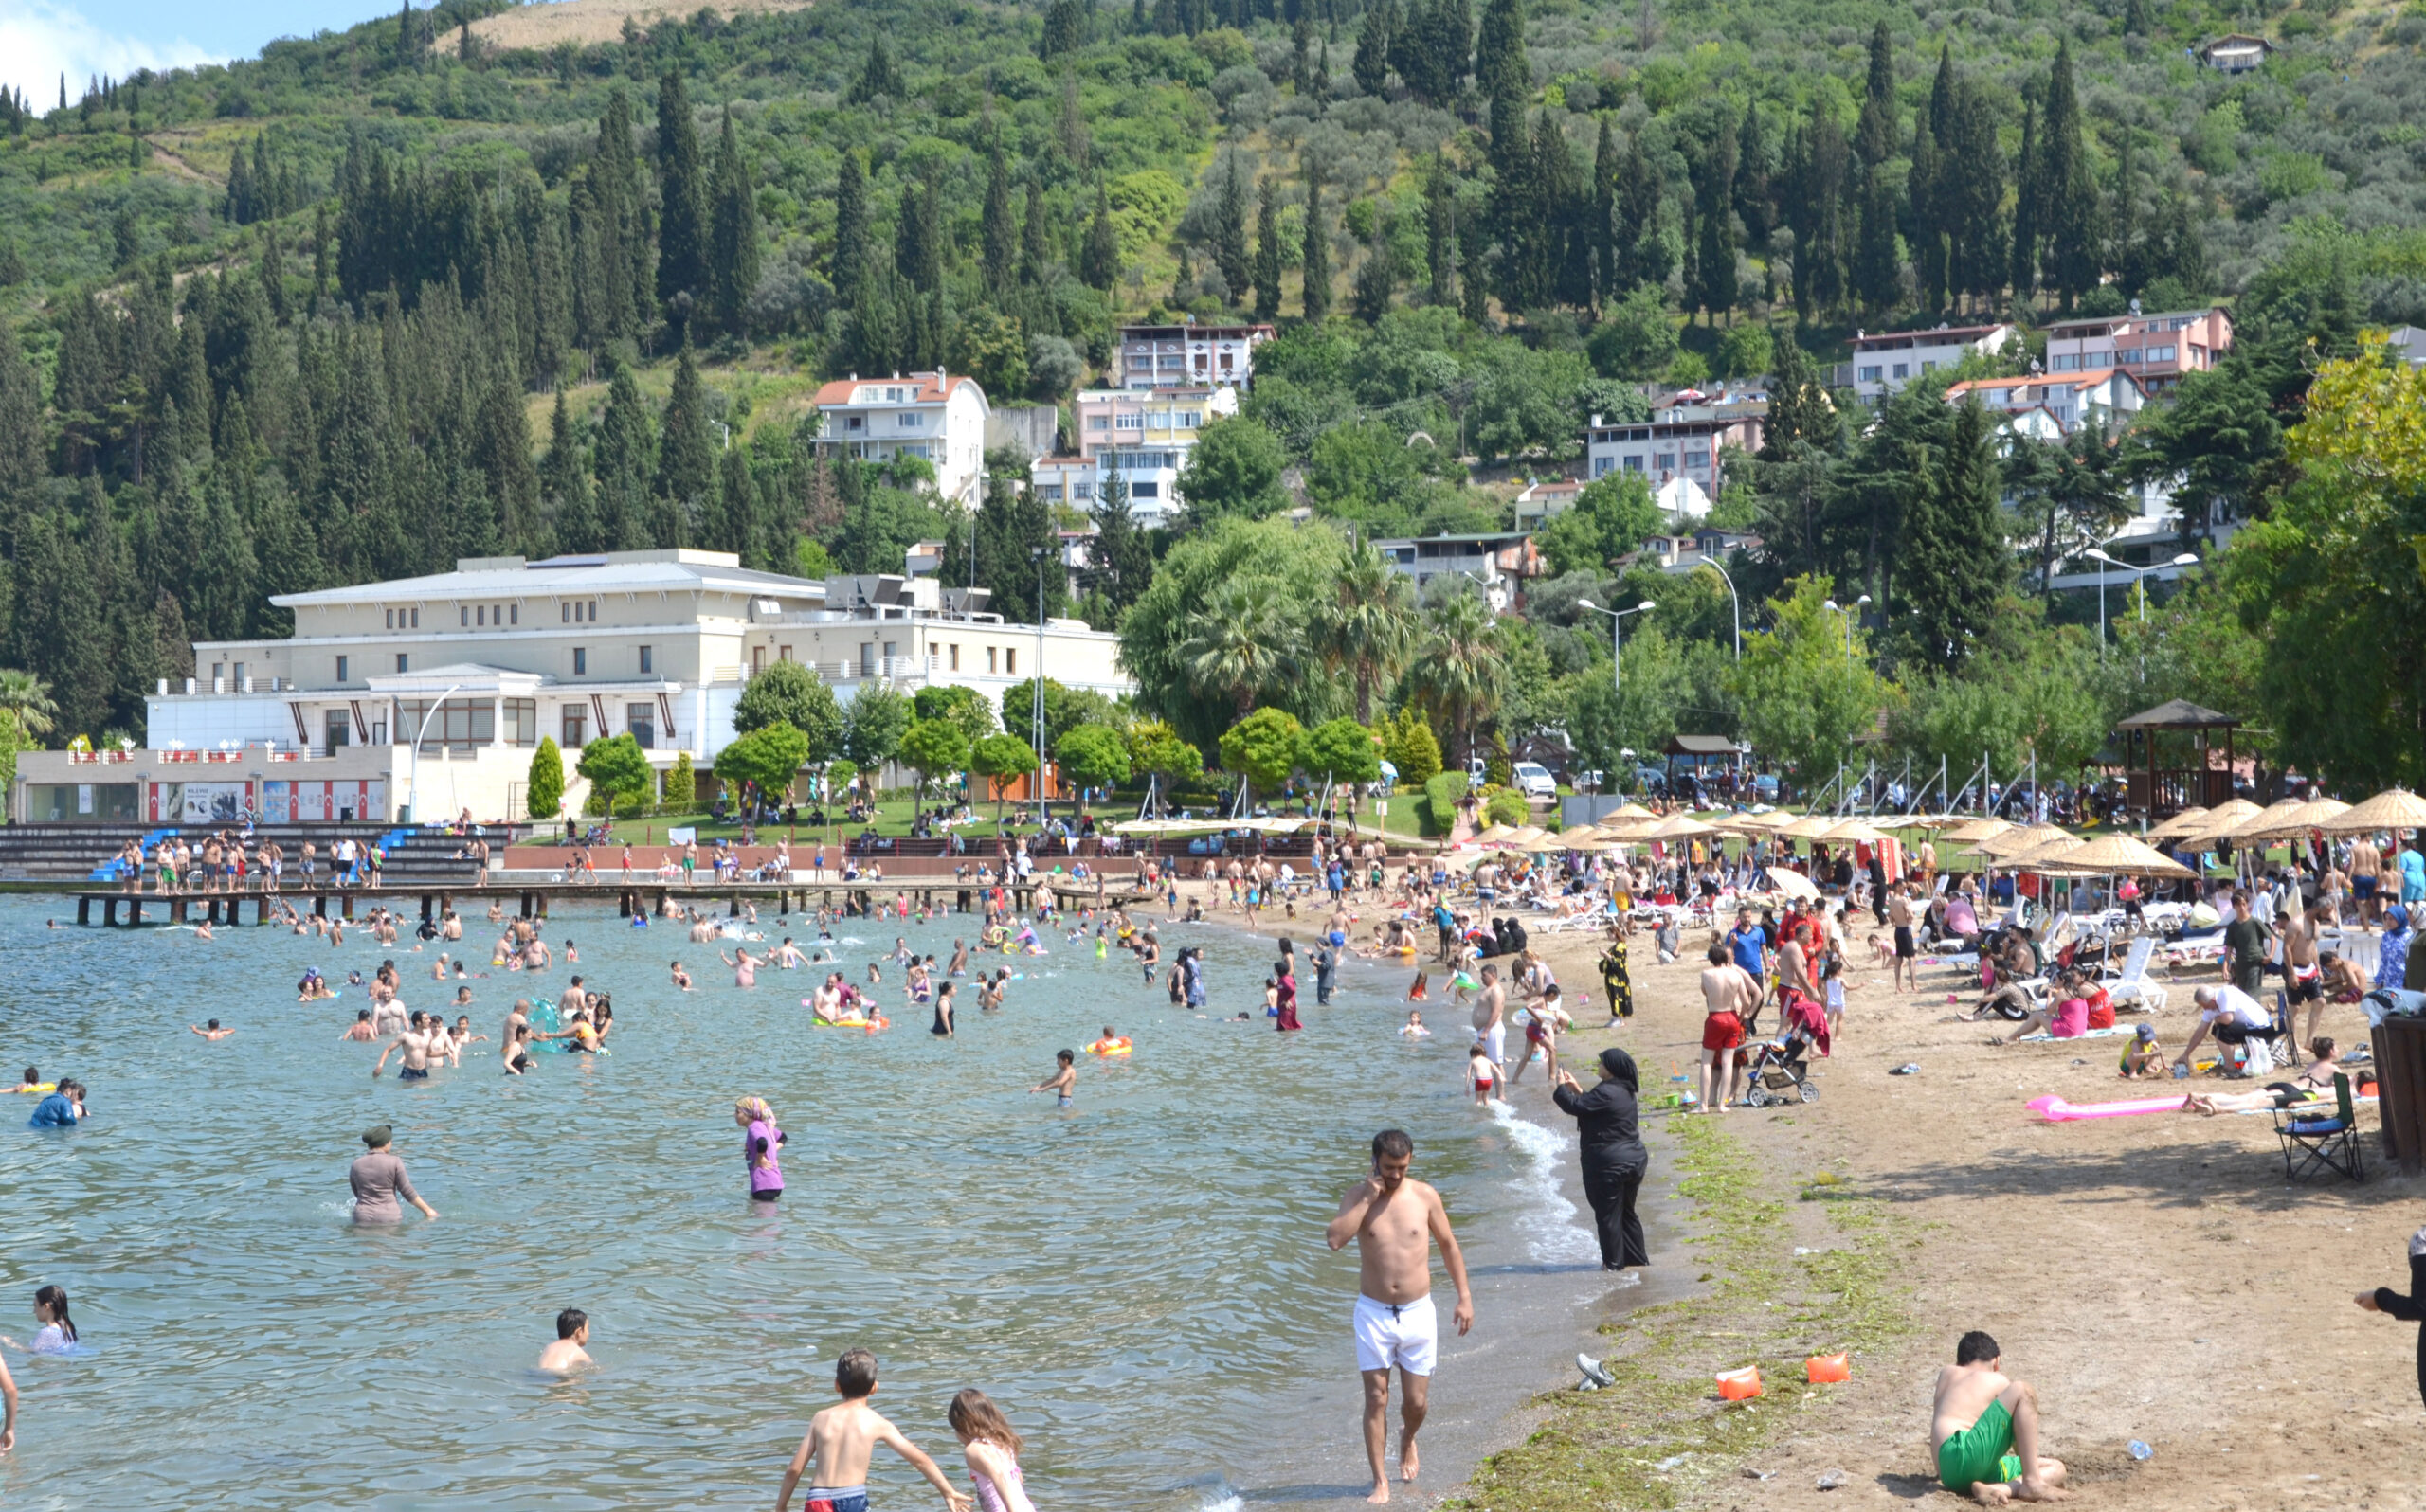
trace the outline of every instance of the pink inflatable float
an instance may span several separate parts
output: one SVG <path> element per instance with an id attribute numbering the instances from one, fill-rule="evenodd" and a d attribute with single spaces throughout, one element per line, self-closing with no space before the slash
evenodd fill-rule
<path id="1" fill-rule="evenodd" d="M 2050 1123 L 2129 1116 L 2177 1110 L 2182 1107 L 2183 1097 L 2177 1096 L 2075 1105 L 2059 1096 L 2050 1095 L 2032 1100 L 2025 1107 Z"/>

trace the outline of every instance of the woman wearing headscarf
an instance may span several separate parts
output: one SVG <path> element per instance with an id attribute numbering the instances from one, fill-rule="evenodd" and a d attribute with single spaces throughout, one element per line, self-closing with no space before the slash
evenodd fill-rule
<path id="1" fill-rule="evenodd" d="M 1624 1050 L 1612 1047 L 1600 1053 L 1601 1080 L 1590 1091 L 1583 1091 L 1573 1076 L 1561 1071 L 1551 1096 L 1558 1107 L 1577 1120 L 1584 1189 L 1594 1212 L 1603 1270 L 1620 1270 L 1649 1264 L 1642 1227 L 1636 1211 L 1637 1195 L 1647 1168 L 1648 1155 L 1638 1137 L 1638 1075 L 1635 1061 Z"/>

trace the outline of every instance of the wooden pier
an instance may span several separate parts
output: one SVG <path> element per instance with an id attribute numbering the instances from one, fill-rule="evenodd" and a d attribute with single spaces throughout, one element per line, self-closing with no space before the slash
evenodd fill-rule
<path id="1" fill-rule="evenodd" d="M 1158 896 L 1130 888 L 1108 893 L 1107 879 L 1035 876 L 1005 885 L 962 883 L 953 879 L 904 878 L 901 886 L 871 886 L 859 883 L 732 882 L 687 886 L 666 882 L 515 883 L 488 889 L 440 889 L 424 882 L 262 892 L 151 892 L 75 891 L 79 926 L 136 927 L 149 923 L 180 925 L 205 919 L 213 926 L 242 924 L 248 904 L 255 926 L 271 922 L 273 898 L 320 916 L 353 921 L 357 900 L 381 902 L 397 910 L 417 905 L 419 919 L 436 921 L 468 904 L 483 919 L 490 902 L 506 902 L 512 918 L 546 920 L 552 903 L 615 904 L 619 917 L 661 916 L 669 900 L 710 912 L 721 901 L 729 917 L 739 917 L 746 902 L 783 916 L 820 909 L 843 917 L 873 917 L 879 904 L 900 897 L 932 912 L 944 906 L 964 913 L 979 910 L 984 893 L 1006 891 L 1016 912 L 1033 912 L 1041 895 L 1061 908 L 1135 907 Z"/>

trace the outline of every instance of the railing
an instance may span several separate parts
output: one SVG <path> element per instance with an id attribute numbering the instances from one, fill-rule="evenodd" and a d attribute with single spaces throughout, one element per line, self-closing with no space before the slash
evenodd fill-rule
<path id="1" fill-rule="evenodd" d="M 125 750 L 109 750 L 79 751 L 71 749 L 68 754 L 71 765 L 129 763 L 135 759 L 134 752 Z"/>

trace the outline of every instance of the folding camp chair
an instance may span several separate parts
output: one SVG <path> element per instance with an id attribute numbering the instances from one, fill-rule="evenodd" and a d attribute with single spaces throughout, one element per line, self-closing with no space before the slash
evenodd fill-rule
<path id="1" fill-rule="evenodd" d="M 2285 1157 L 2287 1180 L 2296 1179 L 2322 1166 L 2360 1182 L 2364 1180 L 2363 1160 L 2349 1076 L 2337 1071 L 2334 1080 L 2337 1111 L 2329 1118 L 2277 1109 L 2273 1117 Z"/>

